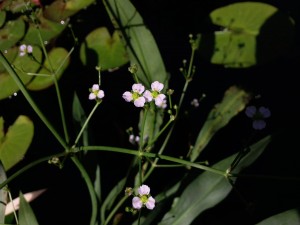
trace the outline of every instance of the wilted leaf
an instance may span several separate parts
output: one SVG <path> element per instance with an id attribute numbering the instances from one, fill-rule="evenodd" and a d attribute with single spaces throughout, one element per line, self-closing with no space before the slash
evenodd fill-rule
<path id="1" fill-rule="evenodd" d="M 250 98 L 250 94 L 243 90 L 235 86 L 232 86 L 226 91 L 222 100 L 219 104 L 216 104 L 214 108 L 210 112 L 205 122 L 200 131 L 190 156 L 191 161 L 194 162 L 212 138 L 216 132 L 228 124 L 231 119 L 244 109 Z"/>
<path id="2" fill-rule="evenodd" d="M 34 126 L 32 122 L 27 116 L 21 115 L 16 120 L 13 125 L 9 127 L 7 132 L 0 141 L 0 159 L 6 171 L 8 170 L 16 164 L 22 159 L 29 147 L 33 137 L 34 131 Z M 3 126 L 2 131 L 3 133 Z"/>
<path id="3" fill-rule="evenodd" d="M 201 174 L 187 186 L 181 195 L 176 201 L 169 212 L 165 214 L 162 220 L 158 225 L 189 225 L 199 214 L 208 209 L 214 206 L 224 199 L 230 192 L 232 188 L 232 186 L 229 182 L 224 176 L 220 175 L 207 171 L 206 171 Z M 267 136 L 256 143 L 249 147 L 250 149 L 249 153 L 243 158 L 235 168 L 235 173 L 239 173 L 243 169 L 251 164 L 259 157 L 271 140 L 270 136 Z M 211 167 L 222 171 L 226 171 L 230 166 L 234 159 L 236 158 L 237 154 L 235 154 L 219 162 Z M 231 178 L 233 182 L 236 179 Z"/>

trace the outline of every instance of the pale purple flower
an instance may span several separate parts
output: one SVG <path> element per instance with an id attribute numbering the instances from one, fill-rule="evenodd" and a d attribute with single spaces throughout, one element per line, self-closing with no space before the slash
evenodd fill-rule
<path id="1" fill-rule="evenodd" d="M 27 54 L 31 54 L 33 51 L 33 47 L 30 45 L 28 45 L 22 44 L 19 48 L 20 53 L 18 54 L 21 56 L 25 56 Z"/>
<path id="2" fill-rule="evenodd" d="M 164 94 L 160 94 L 154 99 L 155 101 L 155 105 L 161 108 L 165 108 L 167 107 L 166 100 L 166 96 Z"/>
<path id="3" fill-rule="evenodd" d="M 157 81 L 154 81 L 151 85 L 152 92 L 153 91 L 160 92 L 164 87 L 165 86 L 161 83 Z"/>
<path id="4" fill-rule="evenodd" d="M 131 102 L 133 99 L 133 97 L 131 92 L 127 91 L 125 92 L 124 92 L 122 97 L 126 100 L 124 101 Z"/>
<path id="5" fill-rule="evenodd" d="M 145 87 L 141 84 L 137 83 L 132 85 L 132 90 L 131 92 L 127 91 L 123 93 L 122 97 L 128 102 L 132 102 L 133 101 L 135 106 L 138 107 L 144 107 L 146 100 L 142 95 L 145 89 Z"/>
<path id="6" fill-rule="evenodd" d="M 139 143 L 140 137 L 139 136 L 135 136 L 132 134 L 130 134 L 129 137 L 129 141 L 132 145 L 133 144 Z"/>
<path id="7" fill-rule="evenodd" d="M 138 98 L 134 100 L 134 105 L 137 107 L 144 107 L 146 101 L 144 97 L 138 97 Z"/>
<path id="8" fill-rule="evenodd" d="M 153 99 L 152 93 L 148 90 L 146 90 L 143 95 L 143 96 L 146 100 L 147 102 L 151 102 Z"/>
<path id="9" fill-rule="evenodd" d="M 265 128 L 266 126 L 266 122 L 263 120 L 271 116 L 271 111 L 267 108 L 262 106 L 257 109 L 255 106 L 248 106 L 245 111 L 245 112 L 248 117 L 253 119 L 253 121 L 252 125 L 255 130 L 260 130 Z"/>
<path id="10" fill-rule="evenodd" d="M 141 209 L 144 206 L 151 210 L 155 207 L 155 200 L 150 194 L 150 190 L 149 186 L 145 185 L 141 185 L 138 189 L 138 196 L 135 196 L 132 200 L 132 202 L 133 208 L 137 209 Z"/>
<path id="11" fill-rule="evenodd" d="M 191 105 L 195 107 L 195 108 L 199 107 L 199 100 L 195 98 L 195 100 L 194 98 L 191 102 Z"/>
<path id="12" fill-rule="evenodd" d="M 101 87 L 97 84 L 94 84 L 90 90 L 91 93 L 89 95 L 89 99 L 92 100 L 101 100 L 104 96 L 104 91 L 99 88 Z"/>

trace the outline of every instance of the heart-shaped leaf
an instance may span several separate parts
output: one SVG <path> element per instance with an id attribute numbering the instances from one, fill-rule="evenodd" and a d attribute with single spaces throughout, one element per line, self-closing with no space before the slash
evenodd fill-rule
<path id="1" fill-rule="evenodd" d="M 7 21 L 3 28 L 0 29 L 0 50 L 3 51 L 7 50 L 16 44 L 23 36 L 25 32 L 25 22 L 21 19 L 16 19 L 18 20 L 11 21 Z"/>
<path id="2" fill-rule="evenodd" d="M 34 131 L 34 126 L 32 122 L 27 116 L 21 115 L 16 120 L 13 125 L 10 126 L 6 134 L 3 133 L 3 120 L 0 124 L 0 128 L 2 133 L 0 141 L 0 159 L 6 171 L 8 170 L 16 164 L 22 159 L 29 147 L 31 143 L 33 137 Z"/>
<path id="3" fill-rule="evenodd" d="M 81 46 L 80 53 L 80 57 L 84 65 L 101 66 L 102 70 L 112 69 L 123 65 L 128 63 L 128 59 L 126 51 L 119 37 L 118 32 L 113 32 L 112 37 L 106 27 L 101 27 L 94 30 L 86 36 L 85 42 Z"/>
<path id="4" fill-rule="evenodd" d="M 40 63 L 38 62 L 42 62 L 42 53 L 40 48 L 36 46 L 33 46 L 33 49 L 32 56 L 27 55 L 27 54 L 23 56 L 17 56 L 13 62 L 13 66 L 14 66 L 17 73 L 25 85 L 28 84 L 33 77 L 27 74 L 28 73 L 36 73 L 39 68 L 40 68 Z M 8 97 L 12 95 L 19 90 L 19 88 L 12 77 L 6 71 L 1 73 L 0 74 L 0 99 L 3 99 Z"/>
<path id="5" fill-rule="evenodd" d="M 68 67 L 69 63 L 68 52 L 63 48 L 53 48 L 48 54 L 48 59 L 44 61 L 44 65 L 38 73 L 41 75 L 36 75 L 32 81 L 27 85 L 27 89 L 32 90 L 41 90 L 46 88 L 50 86 L 54 83 L 54 78 L 50 71 L 51 71 L 49 61 L 51 62 L 51 65 L 57 80 L 59 80 L 63 73 L 66 68 Z"/>

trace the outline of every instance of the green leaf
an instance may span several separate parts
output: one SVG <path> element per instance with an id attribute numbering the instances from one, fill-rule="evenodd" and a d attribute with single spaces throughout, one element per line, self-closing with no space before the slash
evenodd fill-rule
<path id="1" fill-rule="evenodd" d="M 170 211 L 165 214 L 162 220 L 158 225 L 180 225 L 184 224 L 187 225 L 191 223 L 199 214 L 208 209 L 214 206 L 224 199 L 230 192 L 232 188 L 232 186 L 229 182 L 226 177 L 221 176 L 208 171 L 206 171 L 201 174 L 187 186 L 179 198 L 176 198 L 174 202 Z M 250 150 L 248 154 L 243 158 L 235 168 L 235 172 L 237 173 L 254 162 L 261 154 L 269 143 L 271 139 L 269 135 L 265 137 L 256 143 L 250 146 Z M 226 171 L 230 166 L 234 159 L 236 158 L 237 154 L 235 154 L 219 162 L 211 167 L 219 170 Z M 230 178 L 234 181 L 236 179 Z"/>
<path id="2" fill-rule="evenodd" d="M 3 10 L 4 11 L 0 11 L 0 27 L 2 27 L 2 26 L 5 22 L 6 16 L 6 12 Z"/>
<path id="3" fill-rule="evenodd" d="M 23 42 L 25 43 L 29 43 L 32 45 L 37 45 L 41 46 L 41 42 L 39 36 L 39 32 L 40 32 L 42 39 L 43 43 L 46 44 L 50 42 L 50 41 L 54 39 L 61 34 L 63 30 L 67 27 L 67 22 L 63 23 L 59 22 L 56 22 L 46 19 L 41 13 L 37 15 L 37 17 L 39 21 L 39 28 L 37 28 L 36 24 L 32 23 L 29 23 L 29 27 L 24 38 Z"/>
<path id="4" fill-rule="evenodd" d="M 12 63 L 15 59 L 18 54 L 19 50 L 17 47 L 13 47 L 9 49 L 3 51 L 4 55 L 9 62 Z M 0 73 L 2 73 L 6 71 L 6 70 L 2 63 L 0 63 Z"/>
<path id="5" fill-rule="evenodd" d="M 28 84 L 33 77 L 27 74 L 28 73 L 35 73 L 40 67 L 40 62 L 42 62 L 42 53 L 40 48 L 36 46 L 33 46 L 33 54 L 32 52 L 33 58 L 27 55 L 27 54 L 21 57 L 22 56 L 17 56 L 13 62 L 13 66 L 14 66 L 17 73 L 25 85 Z M 11 78 L 10 74 L 5 71 L 6 72 L 0 73 L 0 99 L 2 99 L 6 98 L 10 96 L 19 90 L 19 88 L 12 77 Z"/>
<path id="6" fill-rule="evenodd" d="M 127 177 L 121 179 L 118 183 L 110 192 L 107 196 L 103 203 L 101 207 L 101 221 L 104 222 L 105 220 L 105 214 L 108 210 L 109 212 L 113 206 L 114 203 L 117 197 L 119 196 L 120 192 L 125 190 L 124 188 L 126 183 Z"/>
<path id="7" fill-rule="evenodd" d="M 8 170 L 16 164 L 22 159 L 29 147 L 33 137 L 34 131 L 34 126 L 31 120 L 27 116 L 21 115 L 15 120 L 14 124 L 9 127 L 7 133 L 1 138 L 0 143 L 0 158 L 6 171 Z M 3 133 L 3 126 L 2 131 Z"/>
<path id="8" fill-rule="evenodd" d="M 111 36 L 107 28 L 105 27 L 101 27 L 94 30 L 87 35 L 84 42 L 82 44 L 80 50 L 80 58 L 84 65 L 101 66 L 101 70 L 106 70 L 116 68 L 128 63 L 128 57 L 124 46 L 119 36 L 118 32 L 115 31 Z"/>
<path id="9" fill-rule="evenodd" d="M 23 36 L 25 32 L 25 22 L 21 19 L 16 19 L 18 20 L 11 21 L 7 21 L 4 27 L 0 29 L 0 50 L 3 51 L 7 50 L 16 44 Z"/>
<path id="10" fill-rule="evenodd" d="M 60 22 L 61 20 L 65 20 L 77 13 L 79 11 L 83 9 L 84 9 L 96 1 L 94 0 L 67 0 L 69 1 L 61 0 L 56 0 L 49 5 L 45 8 L 44 13 L 45 17 L 53 21 Z"/>
<path id="11" fill-rule="evenodd" d="M 275 215 L 274 215 L 256 224 L 257 225 L 299 225 L 300 223 L 300 219 L 299 210 L 295 209 L 291 209 Z"/>
<path id="12" fill-rule="evenodd" d="M 143 20 L 141 16 L 136 9 L 129 0 L 105 0 L 106 8 L 116 29 L 120 32 L 124 40 L 131 64 L 136 64 L 138 67 L 137 76 L 140 82 L 142 82 L 148 89 L 153 81 L 158 81 L 165 84 L 165 87 L 167 87 L 168 77 L 159 49 L 152 34 L 149 29 L 145 26 Z"/>
<path id="13" fill-rule="evenodd" d="M 38 223 L 33 211 L 29 204 L 25 199 L 22 193 L 21 192 L 19 196 L 20 200 L 20 207 L 18 215 L 19 217 L 19 224 L 22 225 L 38 225 Z"/>
<path id="14" fill-rule="evenodd" d="M 5 211 L 7 202 L 7 198 L 8 194 L 5 187 L 1 189 L 0 190 L 0 224 L 4 223 L 5 221 Z M 0 183 L 2 183 L 7 179 L 6 174 L 1 161 L 0 162 Z M 3 128 L 3 122 L 4 122 L 2 117 L 0 117 L 0 140 L 1 140 L 3 136 L 3 132 L 2 132 Z M 2 137 L 1 134 L 1 132 L 2 133 Z"/>
<path id="15" fill-rule="evenodd" d="M 27 89 L 31 90 L 35 90 L 35 91 L 44 89 L 54 84 L 54 78 L 52 74 L 51 75 L 51 66 L 53 67 L 52 68 L 57 80 L 59 80 L 62 75 L 64 71 L 68 66 L 70 61 L 68 55 L 68 51 L 63 48 L 59 47 L 57 48 L 53 48 L 48 54 L 48 60 L 45 60 L 43 66 L 39 71 L 38 73 L 39 75 L 34 76 L 34 79 L 27 85 Z M 49 60 L 52 64 L 50 65 Z"/>
<path id="16" fill-rule="evenodd" d="M 210 57 L 211 62 L 215 64 L 220 64 L 226 67 L 241 68 L 249 67 L 274 58 L 284 52 L 288 52 L 290 46 L 294 35 L 294 26 L 292 20 L 287 16 L 280 13 L 277 8 L 271 5 L 259 2 L 238 2 L 216 9 L 210 13 L 210 17 L 213 24 L 221 27 L 221 30 L 214 32 L 214 46 L 212 46 L 212 53 L 205 57 Z M 200 54 L 209 48 L 211 42 L 203 42 L 200 48 Z M 202 40 L 209 40 L 213 36 L 204 34 Z M 280 47 L 282 43 L 284 46 Z"/>
<path id="17" fill-rule="evenodd" d="M 214 135 L 215 133 L 228 124 L 231 119 L 244 109 L 250 98 L 250 94 L 239 88 L 235 86 L 231 86 L 225 93 L 223 98 L 221 102 L 215 105 L 215 106 L 210 112 L 205 122 L 200 131 L 190 156 L 191 161 L 194 162 L 198 157 L 203 150 L 207 145 Z"/>

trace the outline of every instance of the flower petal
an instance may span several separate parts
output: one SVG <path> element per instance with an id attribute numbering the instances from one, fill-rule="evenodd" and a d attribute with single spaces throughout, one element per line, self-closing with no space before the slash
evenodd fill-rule
<path id="1" fill-rule="evenodd" d="M 125 92 L 124 92 L 122 96 L 125 100 L 125 101 L 130 102 L 133 100 L 133 97 L 131 92 L 127 91 Z"/>
<path id="2" fill-rule="evenodd" d="M 150 193 L 150 189 L 149 186 L 145 185 L 141 185 L 138 189 L 139 196 L 140 195 L 148 195 Z"/>
<path id="3" fill-rule="evenodd" d="M 248 117 L 253 118 L 257 111 L 257 108 L 254 106 L 248 106 L 246 109 L 245 113 Z"/>
<path id="4" fill-rule="evenodd" d="M 97 96 L 93 93 L 90 93 L 89 96 L 89 100 L 94 100 L 96 97 Z"/>
<path id="5" fill-rule="evenodd" d="M 146 205 L 147 208 L 151 210 L 155 207 L 155 199 L 154 198 L 150 196 L 148 199 L 148 200 L 145 205 Z"/>
<path id="6" fill-rule="evenodd" d="M 266 126 L 266 122 L 263 120 L 254 120 L 252 126 L 253 124 L 253 128 L 256 130 L 261 130 L 265 128 Z"/>
<path id="7" fill-rule="evenodd" d="M 146 90 L 143 95 L 143 98 L 144 96 L 147 102 L 151 102 L 153 99 L 152 93 L 148 90 Z"/>
<path id="8" fill-rule="evenodd" d="M 92 91 L 98 91 L 100 88 L 98 84 L 94 84 L 92 87 Z"/>
<path id="9" fill-rule="evenodd" d="M 100 100 L 101 99 L 104 97 L 104 91 L 103 90 L 99 90 L 98 94 L 97 92 L 97 96 Z"/>
<path id="10" fill-rule="evenodd" d="M 139 84 L 134 84 L 132 85 L 132 89 L 133 91 L 138 93 L 141 94 L 144 92 L 145 88 L 143 85 L 138 83 Z"/>
<path id="11" fill-rule="evenodd" d="M 144 107 L 144 105 L 146 101 L 144 97 L 140 97 L 135 100 L 134 101 L 134 105 L 137 107 Z"/>
<path id="12" fill-rule="evenodd" d="M 154 91 L 160 92 L 164 87 L 165 86 L 161 83 L 157 81 L 154 81 L 151 85 L 151 89 Z"/>
<path id="13" fill-rule="evenodd" d="M 132 204 L 133 208 L 137 209 L 141 209 L 143 205 L 143 204 L 139 197 L 134 197 L 132 200 Z"/>
<path id="14" fill-rule="evenodd" d="M 260 109 L 258 110 L 263 117 L 263 118 L 267 118 L 271 116 L 271 112 L 268 108 L 261 106 L 263 107 L 258 108 Z"/>

